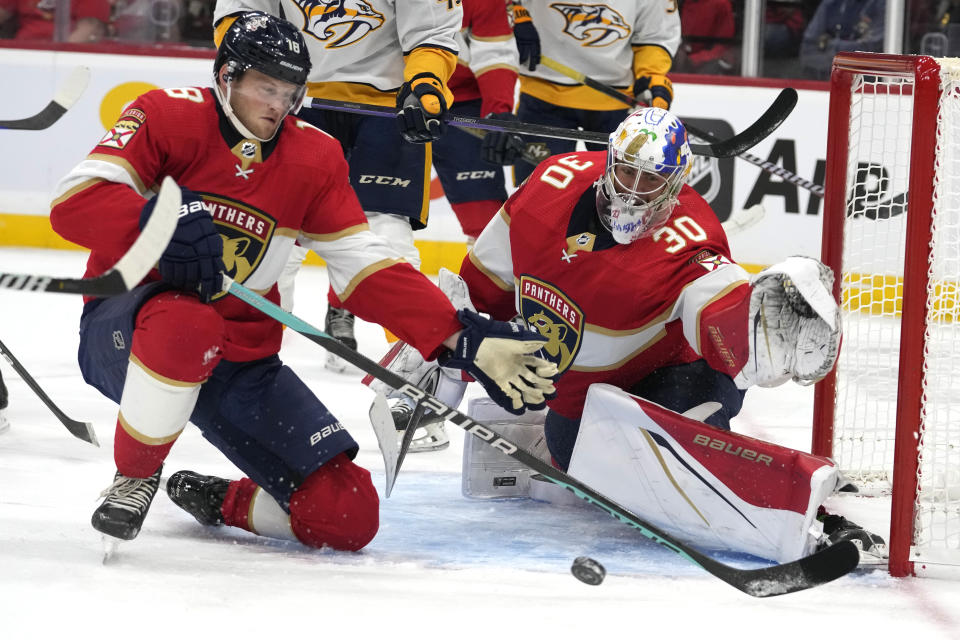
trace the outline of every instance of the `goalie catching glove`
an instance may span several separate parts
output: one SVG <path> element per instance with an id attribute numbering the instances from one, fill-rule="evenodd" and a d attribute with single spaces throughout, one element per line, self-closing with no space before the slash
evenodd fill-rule
<path id="1" fill-rule="evenodd" d="M 751 281 L 752 290 L 749 308 L 750 357 L 748 361 L 735 380 L 741 389 L 754 384 L 764 387 L 778 386 L 790 378 L 802 385 L 814 384 L 828 374 L 837 360 L 841 341 L 841 329 L 839 309 L 832 295 L 833 273 L 829 268 L 813 258 L 794 256 L 757 274 Z"/>
<path id="2" fill-rule="evenodd" d="M 482 316 L 468 309 L 461 309 L 458 313 L 458 318 L 464 327 L 457 341 L 456 349 L 440 356 L 437 361 L 443 366 L 462 369 L 479 381 L 492 400 L 509 412 L 519 415 L 527 409 L 540 409 L 557 393 L 552 379 L 559 374 L 555 364 L 535 355 L 546 343 L 545 339 L 537 333 L 514 323 L 496 321 Z"/>

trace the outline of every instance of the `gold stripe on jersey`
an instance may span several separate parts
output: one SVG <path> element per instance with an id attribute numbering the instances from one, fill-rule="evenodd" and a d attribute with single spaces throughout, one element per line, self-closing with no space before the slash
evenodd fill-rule
<path id="1" fill-rule="evenodd" d="M 483 265 L 472 251 L 468 252 L 467 256 L 471 263 L 493 283 L 497 287 L 504 291 L 511 291 L 515 290 L 515 286 L 507 283 Z"/>
<path id="2" fill-rule="evenodd" d="M 294 239 L 298 237 L 300 233 L 299 229 L 295 229 L 287 227 L 278 227 L 273 234 L 274 237 L 290 237 Z"/>
<path id="3" fill-rule="evenodd" d="M 315 234 L 304 232 L 300 232 L 306 238 L 320 242 L 330 242 L 365 231 L 369 231 L 369 223 L 363 223 L 345 228 L 336 232 L 325 234 Z"/>
<path id="4" fill-rule="evenodd" d="M 88 155 L 86 159 L 107 162 L 118 166 L 125 170 L 141 195 L 147 193 L 148 189 L 131 163 L 124 158 L 107 154 L 92 153 Z"/>
<path id="5" fill-rule="evenodd" d="M 516 67 L 506 64 L 498 63 L 500 64 L 493 64 L 473 71 L 474 75 L 478 77 L 488 72 L 502 69 L 507 71 L 516 72 Z"/>
<path id="6" fill-rule="evenodd" d="M 666 328 L 662 328 L 648 340 L 632 351 L 625 357 L 618 361 L 607 364 L 591 366 L 577 365 L 570 366 L 570 370 L 585 372 L 593 372 L 615 370 L 619 369 L 667 336 Z M 587 344 L 598 337 L 598 333 L 591 331 L 585 331 L 582 340 L 582 346 L 578 356 L 589 353 L 593 356 L 602 355 L 604 351 L 603 347 Z M 606 355 L 612 355 L 616 353 L 622 353 L 622 339 L 604 340 L 610 345 Z"/>
<path id="7" fill-rule="evenodd" d="M 403 258 L 390 258 L 381 260 L 368 266 L 363 269 L 352 279 L 338 296 L 341 302 L 345 302 L 347 299 L 361 282 L 368 277 L 381 270 L 406 262 Z"/>
<path id="8" fill-rule="evenodd" d="M 76 194 L 101 182 L 105 182 L 105 179 L 101 178 L 92 178 L 81 183 L 73 187 L 60 196 L 53 200 L 50 205 L 51 209 L 61 203 L 76 195 Z"/>
<path id="9" fill-rule="evenodd" d="M 520 92 L 554 105 L 568 108 L 601 111 L 625 110 L 629 108 L 622 102 L 584 85 L 565 85 L 556 83 L 520 74 Z M 627 89 L 618 87 L 625 96 L 631 97 Z"/>

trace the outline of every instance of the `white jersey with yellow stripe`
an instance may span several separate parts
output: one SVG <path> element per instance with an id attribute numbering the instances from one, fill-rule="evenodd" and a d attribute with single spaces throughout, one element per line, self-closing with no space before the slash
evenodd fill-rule
<path id="1" fill-rule="evenodd" d="M 681 29 L 677 0 L 604 0 L 600 2 L 557 2 L 550 0 L 523 0 L 522 4 L 529 12 L 539 35 L 543 54 L 603 83 L 626 89 L 633 84 L 633 51 L 635 47 L 654 46 L 662 48 L 672 57 L 679 46 Z M 521 79 L 534 78 L 562 85 L 573 85 L 573 80 L 539 64 L 533 72 L 521 67 Z"/>
<path id="2" fill-rule="evenodd" d="M 217 0 L 213 21 L 241 12 L 257 10 L 283 17 L 301 29 L 309 49 L 312 67 L 308 80 L 308 92 L 310 96 L 337 99 L 364 99 L 369 94 L 385 93 L 393 95 L 403 82 L 404 56 L 416 47 L 429 46 L 457 53 L 456 37 L 461 27 L 463 12 L 457 0 Z"/>

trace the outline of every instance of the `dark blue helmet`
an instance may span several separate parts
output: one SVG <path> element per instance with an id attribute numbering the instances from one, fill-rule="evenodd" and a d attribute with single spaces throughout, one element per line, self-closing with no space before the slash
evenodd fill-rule
<path id="1" fill-rule="evenodd" d="M 311 67 L 308 50 L 301 32 L 287 20 L 257 11 L 241 14 L 228 29 L 218 49 L 214 67 L 216 74 L 224 64 L 229 65 L 229 72 L 232 79 L 237 79 L 245 71 L 251 68 L 274 78 L 304 87 Z"/>

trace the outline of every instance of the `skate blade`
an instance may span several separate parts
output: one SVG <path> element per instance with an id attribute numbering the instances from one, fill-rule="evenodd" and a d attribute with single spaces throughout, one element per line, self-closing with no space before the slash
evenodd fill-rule
<path id="1" fill-rule="evenodd" d="M 122 541 L 118 538 L 105 534 L 101 534 L 102 539 L 103 551 L 102 564 L 107 565 L 115 556 L 120 544 Z"/>

